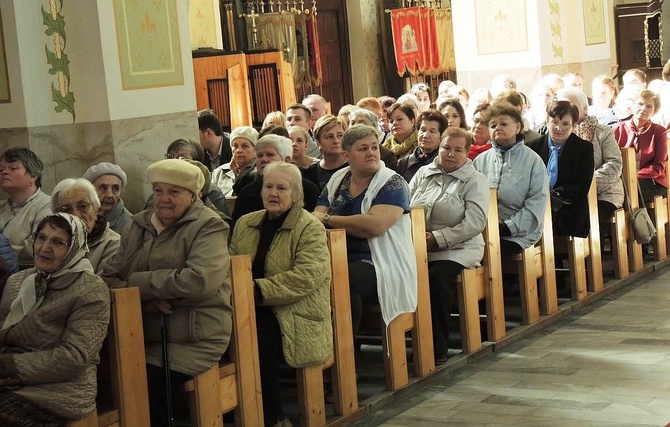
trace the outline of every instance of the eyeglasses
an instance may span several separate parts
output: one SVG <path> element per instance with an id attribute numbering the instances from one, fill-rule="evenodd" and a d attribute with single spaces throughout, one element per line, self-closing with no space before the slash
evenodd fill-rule
<path id="1" fill-rule="evenodd" d="M 187 159 L 192 160 L 189 156 L 182 154 L 176 154 L 168 153 L 164 155 L 166 159 Z"/>
<path id="2" fill-rule="evenodd" d="M 62 206 L 59 208 L 59 212 L 61 212 L 71 214 L 76 210 L 81 213 L 87 213 L 89 209 L 90 206 L 92 206 L 92 203 L 81 202 L 74 205 L 66 205 Z"/>
<path id="3" fill-rule="evenodd" d="M 44 246 L 48 242 L 50 243 L 52 248 L 59 249 L 65 248 L 69 246 L 70 242 L 65 241 L 62 239 L 57 237 L 51 238 L 42 233 L 34 233 L 33 236 L 35 244 L 39 244 L 40 246 Z"/>

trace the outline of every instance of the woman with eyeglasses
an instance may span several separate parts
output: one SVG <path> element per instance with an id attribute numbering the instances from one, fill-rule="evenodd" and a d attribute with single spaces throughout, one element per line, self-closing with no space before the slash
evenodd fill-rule
<path id="1" fill-rule="evenodd" d="M 59 212 L 70 214 L 80 218 L 86 226 L 87 241 L 89 249 L 89 259 L 95 272 L 99 272 L 99 266 L 103 260 L 115 254 L 119 247 L 121 236 L 112 230 L 104 216 L 99 215 L 100 201 L 94 186 L 87 180 L 83 178 L 67 178 L 58 183 L 53 190 L 51 197 L 51 208 L 54 213 Z"/>
<path id="2" fill-rule="evenodd" d="M 95 273 L 87 257 L 86 227 L 80 219 L 72 215 L 59 213 L 45 217 L 37 226 L 34 236 L 34 268 L 20 271 L 9 278 L 0 303 L 0 409 L 0 426 L 62 426 L 69 420 L 81 419 L 95 409 L 97 389 L 96 374 L 100 351 L 108 329 L 110 308 L 109 289 Z"/>
<path id="3" fill-rule="evenodd" d="M 552 102 L 548 105 L 546 122 L 549 133 L 535 140 L 527 142 L 527 146 L 537 153 L 543 159 L 549 178 L 550 196 L 552 212 L 552 223 L 554 235 L 581 237 L 588 237 L 590 226 L 590 221 L 588 205 L 588 193 L 591 185 L 594 172 L 594 153 L 592 144 L 572 132 L 579 118 L 579 112 L 576 106 L 565 100 Z"/>
<path id="4" fill-rule="evenodd" d="M 610 234 L 610 218 L 615 211 L 623 206 L 624 198 L 624 192 L 623 183 L 621 178 L 623 165 L 621 151 L 615 139 L 613 131 L 609 126 L 599 123 L 596 117 L 588 114 L 588 100 L 584 92 L 574 87 L 567 87 L 557 92 L 557 99 L 569 101 L 579 110 L 579 117 L 574 127 L 573 131 L 576 135 L 592 144 L 594 153 L 594 163 L 597 188 L 597 203 L 601 238 Z"/>
<path id="5" fill-rule="evenodd" d="M 204 160 L 204 150 L 200 144 L 192 140 L 178 139 L 171 143 L 168 147 L 165 155 L 165 159 L 181 159 L 196 160 L 202 163 Z"/>

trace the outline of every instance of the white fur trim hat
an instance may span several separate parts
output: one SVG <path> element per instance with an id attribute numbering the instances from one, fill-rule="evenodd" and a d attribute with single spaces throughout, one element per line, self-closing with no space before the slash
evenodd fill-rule
<path id="1" fill-rule="evenodd" d="M 179 159 L 165 159 L 157 162 L 149 166 L 146 171 L 146 176 L 152 184 L 159 183 L 163 183 L 181 187 L 186 189 L 197 195 L 202 189 L 204 185 L 204 177 L 202 171 L 196 166 L 186 161 Z"/>
<path id="2" fill-rule="evenodd" d="M 250 141 L 253 146 L 255 146 L 258 139 L 258 131 L 252 127 L 248 126 L 239 126 L 233 130 L 230 134 L 231 147 L 233 142 L 237 138 L 244 138 Z"/>
<path id="3" fill-rule="evenodd" d="M 127 184 L 127 176 L 125 172 L 118 165 L 107 162 L 102 162 L 98 164 L 90 167 L 89 167 L 82 177 L 93 183 L 101 176 L 106 175 L 115 175 L 120 179 L 122 183 L 122 187 L 125 188 Z"/>

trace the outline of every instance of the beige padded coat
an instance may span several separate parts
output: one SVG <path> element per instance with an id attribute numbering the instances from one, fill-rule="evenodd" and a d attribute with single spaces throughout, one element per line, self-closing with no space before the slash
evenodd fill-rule
<path id="1" fill-rule="evenodd" d="M 151 223 L 152 210 L 146 210 L 134 215 L 130 224 L 124 229 L 119 250 L 112 258 L 103 263 L 100 275 L 110 287 L 139 287 L 142 301 L 157 299 L 170 301 L 174 313 L 167 316 L 170 363 L 170 369 L 189 375 L 194 375 L 205 371 L 219 361 L 229 343 L 232 326 L 232 311 L 230 300 L 229 256 L 227 246 L 229 227 L 216 212 L 204 206 L 202 202 L 196 201 L 178 221 L 158 234 Z M 143 321 L 147 363 L 162 367 L 160 315 L 143 312 Z"/>
<path id="2" fill-rule="evenodd" d="M 30 311 L 19 323 L 0 332 L 0 369 L 2 377 L 19 379 L 22 385 L 15 393 L 39 406 L 68 419 L 82 418 L 95 409 L 97 388 L 96 376 L 100 350 L 107 333 L 110 313 L 110 303 L 109 290 L 99 277 L 87 272 L 82 272 L 72 281 L 72 275 L 62 276 L 52 280 L 39 307 Z M 10 277 L 5 288 L 0 309 L 0 327 L 6 318 L 24 280 L 37 270 L 29 268 Z"/>

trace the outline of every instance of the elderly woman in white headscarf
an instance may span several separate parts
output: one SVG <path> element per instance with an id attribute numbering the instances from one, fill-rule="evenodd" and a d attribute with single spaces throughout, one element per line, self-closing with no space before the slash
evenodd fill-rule
<path id="1" fill-rule="evenodd" d="M 232 328 L 232 310 L 230 303 L 229 255 L 227 246 L 229 227 L 217 213 L 204 205 L 198 196 L 206 182 L 199 167 L 180 159 L 166 159 L 155 163 L 147 168 L 146 174 L 153 187 L 153 206 L 133 216 L 130 225 L 124 229 L 119 250 L 114 257 L 103 263 L 101 275 L 110 287 L 139 287 L 143 306 L 143 322 L 146 351 L 151 423 L 155 426 L 167 425 L 165 390 L 165 373 L 162 360 L 161 329 L 161 316 L 165 320 L 169 350 L 169 370 L 175 384 L 207 370 L 218 362 L 227 348 Z"/>
<path id="2" fill-rule="evenodd" d="M 67 420 L 83 418 L 94 409 L 97 389 L 96 366 L 109 321 L 110 300 L 107 286 L 95 273 L 87 258 L 86 227 L 80 219 L 69 214 L 59 213 L 44 218 L 39 224 L 34 235 L 34 268 L 22 271 L 10 277 L 4 290 L 0 304 L 0 409 L 0 426 L 64 425 Z"/>
<path id="3" fill-rule="evenodd" d="M 114 255 L 118 249 L 120 238 L 119 234 L 112 230 L 105 216 L 100 213 L 101 204 L 93 184 L 85 178 L 67 178 L 58 183 L 54 188 L 51 197 L 51 207 L 53 212 L 61 212 L 73 215 L 81 219 L 86 226 L 87 241 L 90 252 L 88 257 L 94 271 L 98 272 L 101 261 Z"/>

